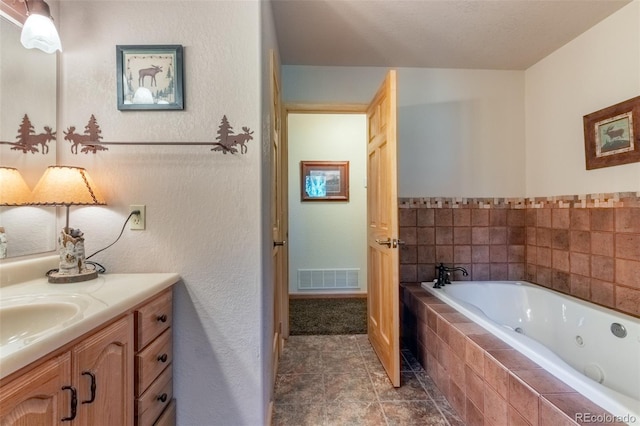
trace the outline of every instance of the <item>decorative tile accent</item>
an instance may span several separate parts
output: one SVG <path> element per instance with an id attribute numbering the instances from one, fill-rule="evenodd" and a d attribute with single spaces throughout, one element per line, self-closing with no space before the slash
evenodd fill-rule
<path id="1" fill-rule="evenodd" d="M 571 195 L 544 197 L 516 198 L 480 198 L 444 197 L 399 198 L 399 208 L 477 208 L 481 209 L 502 208 L 520 209 L 529 208 L 606 208 L 629 207 L 640 207 L 640 192 L 618 192 L 614 193 L 600 193 L 581 195 Z"/>

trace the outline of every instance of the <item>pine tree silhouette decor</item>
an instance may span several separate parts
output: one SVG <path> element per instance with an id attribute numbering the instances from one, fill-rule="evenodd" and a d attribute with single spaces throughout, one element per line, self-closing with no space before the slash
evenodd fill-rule
<path id="1" fill-rule="evenodd" d="M 252 136 L 253 132 L 247 127 L 242 127 L 243 133 L 237 135 L 232 133 L 233 129 L 229 123 L 226 115 L 223 115 L 221 122 L 218 128 L 216 142 L 212 151 L 221 151 L 225 154 L 230 153 L 234 154 L 238 152 L 238 149 L 234 146 L 240 146 L 240 153 L 244 155 L 247 151 L 246 143 L 254 138 Z"/>

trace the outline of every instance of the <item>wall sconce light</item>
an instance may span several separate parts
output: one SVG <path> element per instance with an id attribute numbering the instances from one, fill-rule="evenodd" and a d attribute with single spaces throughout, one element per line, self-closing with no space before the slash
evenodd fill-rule
<path id="1" fill-rule="evenodd" d="M 49 274 L 48 279 L 50 283 L 64 283 L 79 282 L 93 279 L 97 277 L 97 271 L 86 267 L 85 258 L 83 233 L 78 229 L 69 228 L 69 205 L 106 205 L 105 201 L 92 180 L 84 168 L 63 166 L 49 166 L 34 189 L 32 197 L 32 204 L 36 205 L 59 206 L 66 206 L 66 224 L 59 237 L 60 263 L 58 271 Z"/>
<path id="2" fill-rule="evenodd" d="M 42 0 L 25 0 L 25 4 L 28 16 L 23 26 L 20 39 L 23 46 L 28 49 L 35 48 L 39 49 L 47 53 L 53 53 L 57 50 L 62 51 L 60 38 L 53 22 L 48 4 Z"/>
<path id="3" fill-rule="evenodd" d="M 21 206 L 29 204 L 31 199 L 31 191 L 18 170 L 10 167 L 0 167 L 0 206 Z M 4 227 L 0 226 L 0 259 L 6 258 L 8 242 Z"/>

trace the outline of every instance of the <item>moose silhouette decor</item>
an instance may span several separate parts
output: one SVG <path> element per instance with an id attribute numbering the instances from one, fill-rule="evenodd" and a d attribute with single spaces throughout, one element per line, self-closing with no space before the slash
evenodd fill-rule
<path id="1" fill-rule="evenodd" d="M 56 133 L 50 126 L 44 126 L 44 133 L 36 134 L 33 126 L 27 114 L 25 114 L 18 129 L 17 140 L 16 142 L 0 141 L 1 144 L 11 145 L 11 150 L 16 150 L 21 151 L 24 153 L 35 153 L 40 152 L 46 155 L 49 151 L 49 141 L 56 141 Z"/>
<path id="2" fill-rule="evenodd" d="M 86 154 L 90 153 L 95 154 L 99 151 L 105 151 L 109 149 L 106 145 L 173 145 L 177 146 L 196 145 L 201 145 L 212 146 L 211 151 L 235 154 L 246 154 L 248 151 L 247 142 L 253 139 L 253 132 L 246 126 L 242 126 L 243 133 L 235 134 L 226 116 L 223 116 L 219 125 L 215 142 L 104 142 L 101 129 L 95 116 L 92 114 L 89 119 L 88 123 L 85 127 L 83 133 L 77 133 L 76 126 L 69 126 L 64 132 L 64 140 L 71 142 L 71 154 L 77 154 L 80 152 Z"/>
<path id="3" fill-rule="evenodd" d="M 70 126 L 66 131 L 62 132 L 65 134 L 64 139 L 72 143 L 71 150 L 71 154 L 78 154 L 78 145 L 82 146 L 81 152 L 86 154 L 90 152 L 94 154 L 98 151 L 108 150 L 109 149 L 98 142 L 102 139 L 101 130 L 94 115 L 92 114 L 87 125 L 85 127 L 84 134 L 79 134 L 75 132 L 76 128 L 75 126 Z"/>
<path id="4" fill-rule="evenodd" d="M 639 96 L 584 116 L 583 121 L 584 125 L 586 166 L 587 170 L 636 162 L 640 162 L 640 96 Z"/>

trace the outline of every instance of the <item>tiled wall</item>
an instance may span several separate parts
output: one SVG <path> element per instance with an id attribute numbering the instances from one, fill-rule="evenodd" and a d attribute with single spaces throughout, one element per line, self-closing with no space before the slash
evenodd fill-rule
<path id="1" fill-rule="evenodd" d="M 465 267 L 470 273 L 469 278 L 455 272 L 453 278 L 457 280 L 525 280 L 636 316 L 640 316 L 640 193 L 618 193 L 581 196 L 522 199 L 453 199 L 437 198 L 401 199 L 399 204 L 400 236 L 405 242 L 400 254 L 400 281 L 405 284 L 433 280 L 436 274 L 435 267 L 440 263 Z"/>
<path id="2" fill-rule="evenodd" d="M 429 295 L 417 286 L 406 285 L 402 287 L 403 325 L 403 339 L 452 406 L 467 425 L 519 425 L 526 426 L 549 425 L 575 425 L 585 413 L 604 416 L 609 414 L 517 351 L 436 298 Z"/>

